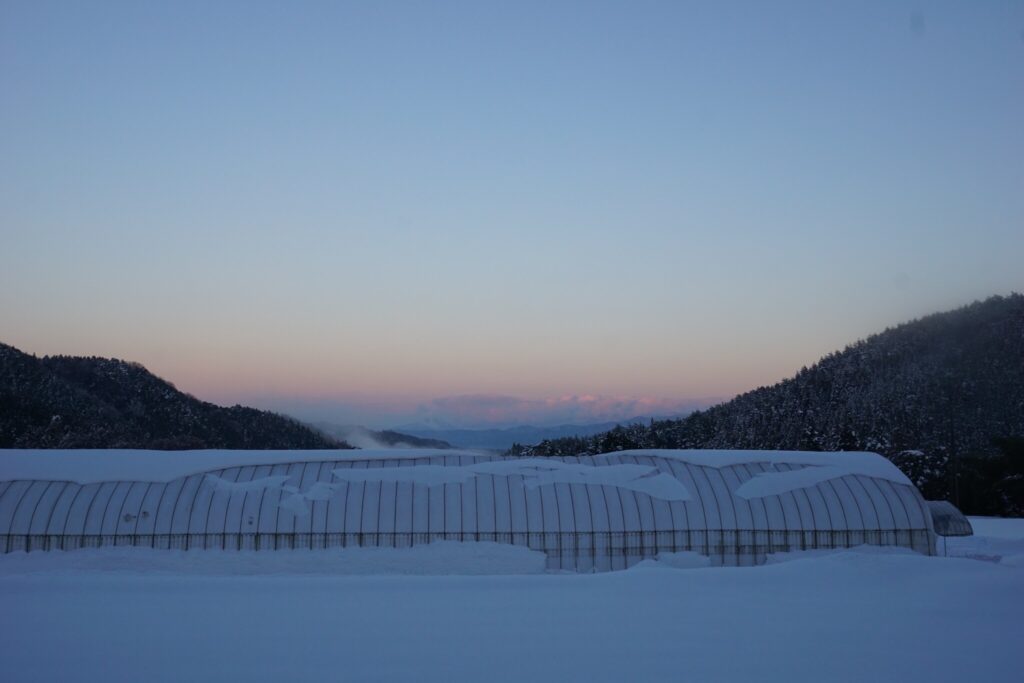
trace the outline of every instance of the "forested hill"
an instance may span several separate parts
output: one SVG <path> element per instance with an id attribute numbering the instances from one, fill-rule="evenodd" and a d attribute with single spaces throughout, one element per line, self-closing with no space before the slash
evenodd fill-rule
<path id="1" fill-rule="evenodd" d="M 226 449 L 324 449 L 349 447 L 289 418 L 241 406 L 226 408 L 202 401 L 181 392 L 140 365 L 113 359 L 57 356 L 37 358 L 7 345 L 0 344 L 0 448 L 69 448 Z"/>
<path id="2" fill-rule="evenodd" d="M 1005 297 L 995 297 L 949 312 L 936 314 L 892 328 L 829 355 L 790 379 L 740 395 L 728 402 L 678 420 L 659 421 L 615 429 L 592 437 L 549 440 L 533 446 L 515 448 L 512 452 L 535 455 L 597 453 L 636 448 L 720 448 L 743 449 L 856 450 L 876 451 L 895 459 L 912 451 L 945 460 L 949 455 L 980 455 L 997 453 L 996 439 L 1024 435 L 1024 296 L 1015 294 Z"/>

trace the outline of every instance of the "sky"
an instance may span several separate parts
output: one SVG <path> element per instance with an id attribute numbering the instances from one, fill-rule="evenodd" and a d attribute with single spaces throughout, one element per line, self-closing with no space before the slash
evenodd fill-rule
<path id="1" fill-rule="evenodd" d="M 199 398 L 227 405 L 238 402 L 344 423 L 386 426 L 420 420 L 468 426 L 598 421 L 681 412 L 784 378 L 833 350 L 905 320 L 1024 288 L 1024 2 L 594 2 L 62 3 L 1 1 L 0 6 L 0 341 L 37 354 L 97 355 L 135 360 Z"/>

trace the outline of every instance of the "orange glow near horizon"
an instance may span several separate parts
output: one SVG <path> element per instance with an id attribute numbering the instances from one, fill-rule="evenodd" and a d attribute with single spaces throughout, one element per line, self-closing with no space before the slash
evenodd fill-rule
<path id="1" fill-rule="evenodd" d="M 442 327 L 417 329 L 416 336 L 396 326 L 381 326 L 367 332 L 333 324 L 292 322 L 290 327 L 249 320 L 244 328 L 213 324 L 205 334 L 187 334 L 178 326 L 133 327 L 78 325 L 73 317 L 54 318 L 34 334 L 21 334 L 2 340 L 30 353 L 104 356 L 139 362 L 186 393 L 222 405 L 242 404 L 306 414 L 334 415 L 334 405 L 359 415 L 359 419 L 401 422 L 400 417 L 438 413 L 453 419 L 461 415 L 483 422 L 561 416 L 578 420 L 622 419 L 643 414 L 673 414 L 712 404 L 786 378 L 825 355 L 886 326 L 912 317 L 896 307 L 891 320 L 870 326 L 877 312 L 818 320 L 815 337 L 806 333 L 808 328 L 767 324 L 773 312 L 736 320 L 718 313 L 690 329 L 668 327 L 645 335 L 608 326 L 599 335 L 561 328 L 560 334 L 524 334 L 510 324 L 502 331 Z"/>
<path id="2" fill-rule="evenodd" d="M 224 405 L 240 404 L 268 407 L 298 403 L 306 405 L 343 403 L 362 406 L 382 414 L 412 410 L 419 405 L 447 397 L 515 397 L 529 403 L 530 410 L 555 414 L 571 405 L 577 415 L 594 415 L 596 421 L 620 407 L 643 414 L 674 414 L 684 406 L 707 405 L 792 374 L 803 363 L 785 353 L 740 357 L 725 355 L 729 350 L 719 345 L 717 357 L 710 349 L 678 348 L 676 353 L 699 358 L 701 362 L 688 364 L 658 344 L 638 345 L 629 362 L 613 361 L 598 348 L 582 348 L 573 354 L 563 349 L 489 349 L 487 354 L 464 345 L 430 353 L 425 349 L 402 356 L 386 345 L 357 357 L 342 352 L 330 353 L 328 344 L 304 345 L 306 353 L 289 353 L 282 345 L 256 344 L 235 346 L 193 343 L 172 348 L 165 338 L 158 344 L 103 343 L 98 339 L 85 340 L 77 349 L 52 343 L 33 344 L 31 339 L 16 339 L 14 345 L 31 354 L 100 355 L 139 362 L 180 389 L 201 399 Z M 493 408 L 493 420 L 499 420 L 504 407 Z M 447 406 L 456 411 L 468 409 L 465 404 Z M 477 417 L 485 419 L 489 415 L 481 408 Z"/>

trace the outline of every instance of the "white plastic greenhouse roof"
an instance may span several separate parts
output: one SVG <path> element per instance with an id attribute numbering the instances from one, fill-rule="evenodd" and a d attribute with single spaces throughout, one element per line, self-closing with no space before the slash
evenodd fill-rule
<path id="1" fill-rule="evenodd" d="M 0 449 L 0 481 L 27 479 L 62 481 L 86 484 L 117 480 L 165 482 L 195 473 L 230 467 L 328 460 L 337 461 L 420 460 L 425 458 L 458 456 L 493 457 L 493 453 L 474 450 L 393 449 L 323 450 L 212 450 L 166 451 L 128 449 Z M 829 468 L 819 473 L 827 478 L 849 474 L 859 474 L 886 479 L 899 484 L 912 483 L 890 461 L 874 453 L 856 452 L 830 453 L 798 451 L 740 450 L 665 450 L 650 449 L 625 451 L 592 456 L 598 463 L 603 458 L 623 456 L 648 456 L 671 459 L 696 465 L 715 468 L 748 463 L 790 464 Z"/>
<path id="2" fill-rule="evenodd" d="M 907 530 L 931 532 L 931 516 L 919 492 L 882 456 L 863 453 L 810 453 L 758 451 L 628 451 L 597 456 L 519 459 L 462 451 L 382 450 L 378 451 L 175 452 L 127 451 L 7 451 L 0 453 L 0 534 L 15 535 L 306 534 L 392 534 L 651 533 L 691 531 L 868 531 L 886 533 Z"/>
<path id="3" fill-rule="evenodd" d="M 474 451 L 463 451 L 424 449 L 297 450 L 205 450 L 171 451 L 128 449 L 0 449 L 0 481 L 16 479 L 63 480 L 84 484 L 115 480 L 168 481 L 194 473 L 233 466 L 275 464 L 327 459 L 334 460 L 362 460 L 420 458 L 426 456 L 460 454 L 479 454 Z"/>

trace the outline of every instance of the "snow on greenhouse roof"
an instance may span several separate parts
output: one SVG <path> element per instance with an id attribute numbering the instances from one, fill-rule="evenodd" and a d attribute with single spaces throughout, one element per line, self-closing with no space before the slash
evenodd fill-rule
<path id="1" fill-rule="evenodd" d="M 493 454 L 470 450 L 406 449 L 236 451 L 232 450 L 167 451 L 129 450 L 61 450 L 29 449 L 21 450 L 0 450 L 0 480 L 36 480 L 69 481 L 85 484 L 107 481 L 142 481 L 165 482 L 196 473 L 232 467 L 315 461 L 353 461 L 423 459 L 435 457 L 485 457 Z M 878 454 L 858 452 L 829 453 L 789 451 L 709 450 L 632 450 L 593 456 L 596 462 L 606 459 L 637 456 L 667 458 L 700 466 L 717 468 L 754 463 L 797 465 L 799 469 L 762 472 L 743 484 L 735 493 L 746 498 L 763 497 L 812 485 L 852 473 L 908 485 L 912 483 L 890 462 Z M 628 488 L 669 500 L 687 500 L 691 494 L 670 475 L 653 474 L 651 467 L 619 464 L 597 468 L 545 458 L 510 459 L 448 466 L 433 464 L 399 468 L 378 468 L 363 472 L 355 470 L 337 471 L 338 479 L 370 478 L 374 481 L 399 480 L 430 485 L 469 478 L 479 474 L 520 475 L 532 486 L 556 483 L 608 484 Z"/>
<path id="2" fill-rule="evenodd" d="M 436 456 L 481 455 L 476 451 L 424 449 L 296 450 L 215 450 L 161 451 L 134 449 L 0 449 L 0 481 L 15 480 L 44 480 L 67 481 L 84 484 L 119 480 L 165 482 L 200 472 L 231 467 L 313 461 L 366 460 L 420 458 Z"/>
<path id="3" fill-rule="evenodd" d="M 216 546 L 237 549 L 338 547 L 365 543 L 399 546 L 423 538 L 465 541 L 467 533 L 478 540 L 522 544 L 549 554 L 550 567 L 585 571 L 624 568 L 655 552 L 691 550 L 718 557 L 722 563 L 754 562 L 778 545 L 819 548 L 854 543 L 898 544 L 925 553 L 935 552 L 931 518 L 920 494 L 878 455 L 723 451 L 630 451 L 594 457 L 513 458 L 483 452 L 383 450 L 379 451 L 175 452 L 128 451 L 0 452 L 0 553 L 45 548 L 75 549 L 130 538 L 132 543 L 167 549 Z M 816 532 L 795 541 L 780 531 Z"/>
<path id="4" fill-rule="evenodd" d="M 912 482 L 890 461 L 879 454 L 867 452 L 833 452 L 742 450 L 663 450 L 651 449 L 626 451 L 593 456 L 599 458 L 617 455 L 626 455 L 668 458 L 695 465 L 718 468 L 753 463 L 800 465 L 801 469 L 761 473 L 739 487 L 735 493 L 746 498 L 755 498 L 778 494 L 848 475 L 861 475 L 912 486 Z"/>
<path id="5" fill-rule="evenodd" d="M 617 464 L 598 467 L 564 462 L 558 459 L 538 458 L 523 458 L 491 461 L 459 466 L 424 465 L 420 466 L 362 469 L 335 469 L 334 476 L 340 480 L 354 482 L 397 482 L 435 486 L 445 484 L 461 484 L 479 475 L 522 476 L 526 486 L 533 487 L 554 484 L 575 484 L 608 485 L 644 493 L 660 499 L 684 501 L 692 499 L 690 493 L 681 482 L 649 465 Z"/>

